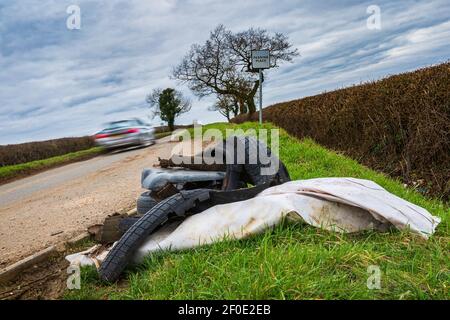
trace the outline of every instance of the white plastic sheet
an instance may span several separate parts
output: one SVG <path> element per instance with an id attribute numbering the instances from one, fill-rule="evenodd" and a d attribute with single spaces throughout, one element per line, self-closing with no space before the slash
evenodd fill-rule
<path id="1" fill-rule="evenodd" d="M 400 230 L 406 229 L 426 239 L 434 233 L 435 229 L 440 222 L 439 218 L 431 215 L 428 211 L 390 193 L 372 181 L 350 178 L 322 178 L 317 179 L 293 181 L 267 189 L 254 198 L 245 201 L 216 206 L 196 215 L 189 217 L 181 223 L 168 225 L 151 235 L 134 255 L 133 262 L 138 263 L 145 256 L 152 252 L 163 250 L 181 250 L 220 241 L 224 239 L 241 239 L 261 232 L 276 225 L 285 217 L 301 220 L 313 226 L 336 232 L 348 233 L 366 230 L 375 230 L 384 231 L 389 228 L 394 227 Z M 86 264 L 86 254 L 81 253 L 66 257 L 70 262 L 81 264 Z M 100 261 L 105 257 L 104 253 L 95 258 Z"/>

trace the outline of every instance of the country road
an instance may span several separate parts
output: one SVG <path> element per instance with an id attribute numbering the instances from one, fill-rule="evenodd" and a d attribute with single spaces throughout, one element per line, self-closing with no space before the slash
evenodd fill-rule
<path id="1" fill-rule="evenodd" d="M 75 236 L 86 230 L 91 225 L 101 222 L 109 214 L 133 207 L 136 199 L 142 191 L 140 184 L 140 177 L 142 169 L 146 167 L 152 167 L 157 161 L 158 157 L 168 157 L 173 146 L 167 137 L 160 140 L 154 146 L 104 155 L 85 161 L 70 164 L 0 186 L 0 269 L 52 244 L 56 244 Z"/>

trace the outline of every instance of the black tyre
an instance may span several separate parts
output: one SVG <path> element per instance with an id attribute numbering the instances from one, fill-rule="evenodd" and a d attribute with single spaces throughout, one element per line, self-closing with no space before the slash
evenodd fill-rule
<path id="1" fill-rule="evenodd" d="M 138 215 L 143 215 L 145 214 L 159 202 L 150 195 L 151 192 L 146 192 L 141 194 L 137 200 L 137 211 Z"/>
<path id="2" fill-rule="evenodd" d="M 246 159 L 251 159 L 251 155 L 257 155 L 258 163 L 253 165 L 249 160 L 245 165 L 245 171 L 250 179 L 251 183 L 255 186 L 270 183 L 275 180 L 279 183 L 282 183 L 290 181 L 289 175 L 284 165 L 276 155 L 272 153 L 269 147 L 260 141 L 251 136 L 249 137 L 245 137 L 245 155 Z M 261 153 L 266 159 L 270 159 L 269 163 L 263 164 L 260 158 Z M 263 170 L 271 168 L 272 165 L 276 172 L 269 173 L 272 169 L 265 174 L 263 174 Z"/>
<path id="3" fill-rule="evenodd" d="M 138 248 L 153 231 L 168 220 L 171 216 L 184 216 L 198 203 L 206 200 L 210 198 L 209 190 L 200 190 L 184 191 L 174 195 L 162 201 L 157 204 L 134 224 L 127 231 L 111 250 L 102 264 L 99 270 L 100 278 L 105 281 L 112 282 L 116 281 L 129 262 L 133 254 Z"/>
<path id="4" fill-rule="evenodd" d="M 253 137 L 245 136 L 233 136 L 228 139 L 234 139 L 234 164 L 228 164 L 224 184 L 224 190 L 231 190 L 241 188 L 242 181 L 245 184 L 249 183 L 255 186 L 267 184 L 274 182 L 281 184 L 290 181 L 290 177 L 284 165 L 278 157 L 276 157 L 266 145 Z M 239 149 L 244 150 L 245 164 L 238 164 L 236 156 Z M 262 170 L 268 170 L 273 164 L 275 170 L 277 171 L 270 173 L 269 169 L 266 173 Z M 261 159 L 261 155 L 263 155 L 265 159 Z M 256 158 L 256 163 L 253 162 Z M 268 163 L 262 163 L 268 161 Z"/>

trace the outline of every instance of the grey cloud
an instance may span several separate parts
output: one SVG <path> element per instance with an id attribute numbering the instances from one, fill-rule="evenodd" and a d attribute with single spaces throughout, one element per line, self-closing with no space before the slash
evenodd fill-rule
<path id="1" fill-rule="evenodd" d="M 95 133 L 105 121 L 136 116 L 146 118 L 149 113 L 145 101 L 146 94 L 156 87 L 174 86 L 191 96 L 187 88 L 169 78 L 171 70 L 193 43 L 203 42 L 214 27 L 221 22 L 236 31 L 251 27 L 264 27 L 273 32 L 283 32 L 288 34 L 292 42 L 301 52 L 301 57 L 277 70 L 268 71 L 265 86 L 265 105 L 272 103 L 314 94 L 443 61 L 449 58 L 450 4 L 445 0 L 423 1 L 376 1 L 382 10 L 382 31 L 373 31 L 366 29 L 367 7 L 373 1 L 329 1 L 263 0 L 237 1 L 191 0 L 111 1 L 103 2 L 83 0 L 78 2 L 82 10 L 82 29 L 74 31 L 65 30 L 66 8 L 73 1 L 15 1 L 2 1 L 0 9 L 1 52 L 0 59 L 0 143 L 14 143 L 22 141 Z M 195 119 L 207 122 L 223 120 L 219 114 L 207 111 L 207 107 L 214 102 L 213 98 L 198 100 L 193 97 L 193 107 L 191 112 L 180 117 L 179 123 L 188 123 Z"/>

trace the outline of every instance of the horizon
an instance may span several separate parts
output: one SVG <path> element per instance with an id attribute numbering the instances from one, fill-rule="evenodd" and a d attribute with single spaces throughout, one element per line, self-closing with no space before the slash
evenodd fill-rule
<path id="1" fill-rule="evenodd" d="M 400 3 L 363 1 L 322 2 L 306 1 L 272 0 L 240 2 L 200 1 L 154 0 L 144 3 L 138 1 L 98 3 L 86 0 L 76 1 L 80 9 L 80 29 L 71 30 L 67 28 L 68 8 L 74 4 L 70 1 L 26 1 L 19 3 L 9 0 L 0 5 L 0 83 L 1 114 L 0 145 L 91 135 L 101 129 L 101 125 L 109 121 L 137 117 L 148 121 L 150 112 L 145 102 L 145 95 L 155 88 L 175 87 L 192 99 L 192 111 L 177 118 L 176 124 L 191 124 L 195 120 L 206 123 L 227 121 L 219 113 L 206 110 L 215 100 L 213 96 L 199 100 L 185 86 L 169 78 L 170 70 L 179 63 L 193 43 L 204 43 L 210 33 L 220 22 L 235 32 L 254 27 L 266 28 L 270 33 L 281 32 L 287 35 L 294 48 L 298 49 L 301 56 L 279 68 L 267 71 L 264 87 L 264 107 L 336 90 L 447 62 L 450 57 L 450 3 L 444 0 L 422 1 L 407 0 Z M 381 23 L 379 28 L 368 28 L 368 20 L 372 15 L 368 9 L 375 4 L 380 10 Z M 153 124 L 159 127 L 161 120 L 154 119 Z"/>

